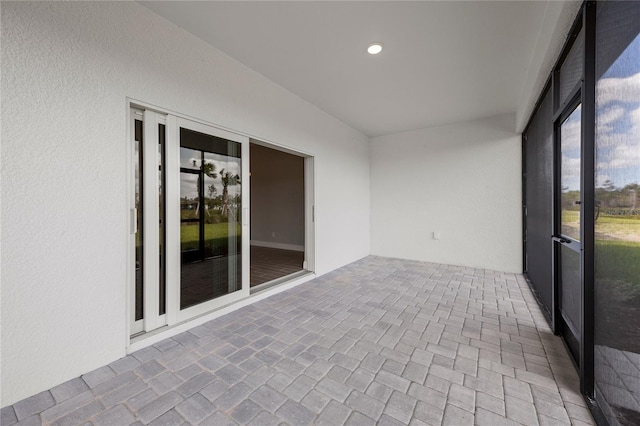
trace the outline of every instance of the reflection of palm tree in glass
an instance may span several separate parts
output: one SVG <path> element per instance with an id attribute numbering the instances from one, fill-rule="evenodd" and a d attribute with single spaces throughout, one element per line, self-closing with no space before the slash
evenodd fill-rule
<path id="1" fill-rule="evenodd" d="M 215 164 L 204 161 L 203 164 L 202 171 L 204 174 L 212 179 L 215 179 L 219 176 L 215 173 L 216 169 Z M 196 193 L 198 193 L 196 210 L 195 214 L 198 215 L 200 206 L 200 200 L 201 174 L 199 174 L 196 183 Z M 192 163 L 195 168 L 197 164 L 197 161 L 193 159 Z M 212 188 L 209 188 L 210 193 Z"/>
<path id="2" fill-rule="evenodd" d="M 231 172 L 226 171 L 223 169 L 220 170 L 220 176 L 223 187 L 222 199 L 223 203 L 222 210 L 222 216 L 224 217 L 228 216 L 228 186 L 232 186 L 240 184 L 240 178 L 238 174 L 233 175 Z"/>
<path id="3" fill-rule="evenodd" d="M 212 211 L 214 207 L 214 197 L 217 191 L 217 190 L 214 184 L 212 184 L 207 187 L 209 196 L 205 201 L 206 207 L 206 212 L 208 216 L 212 216 Z"/>

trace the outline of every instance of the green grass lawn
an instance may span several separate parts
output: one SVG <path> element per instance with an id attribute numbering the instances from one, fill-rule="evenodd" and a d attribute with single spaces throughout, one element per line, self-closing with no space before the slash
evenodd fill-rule
<path id="1" fill-rule="evenodd" d="M 638 321 L 640 317 L 640 243 L 627 241 L 607 240 L 596 240 L 595 247 L 596 333 L 596 344 L 631 352 L 640 352 L 640 325 Z"/>
<path id="2" fill-rule="evenodd" d="M 608 239 L 608 235 L 611 239 L 618 240 L 634 241 L 640 244 L 640 219 L 636 217 L 601 216 L 596 220 L 595 226 L 596 238 L 601 239 Z"/>
<path id="3" fill-rule="evenodd" d="M 640 291 L 640 243 L 624 241 L 604 240 L 596 240 L 595 260 L 596 278 L 603 277 L 608 279 L 619 280 L 631 285 Z"/>
<path id="4" fill-rule="evenodd" d="M 623 282 L 640 291 L 640 219 L 636 216 L 608 216 L 600 215 L 595 223 L 596 241 L 595 261 L 596 265 L 596 276 Z"/>
<path id="5" fill-rule="evenodd" d="M 220 249 L 228 245 L 229 229 L 229 223 L 225 222 L 214 224 L 205 224 L 205 246 L 211 247 L 215 253 Z M 181 248 L 183 251 L 187 250 L 198 249 L 199 235 L 199 225 L 196 223 L 192 225 L 185 225 L 181 226 Z M 241 233 L 241 225 L 236 223 L 236 234 L 239 239 Z"/>
<path id="6" fill-rule="evenodd" d="M 580 218 L 580 211 L 578 210 L 562 210 L 561 214 L 563 223 L 564 222 L 574 222 L 579 220 Z"/>
<path id="7" fill-rule="evenodd" d="M 640 226 L 640 217 L 636 216 L 608 216 L 600 215 L 596 223 L 609 224 L 627 225 L 631 225 Z"/>
<path id="8" fill-rule="evenodd" d="M 595 223 L 596 239 L 605 240 L 621 240 L 634 241 L 640 244 L 640 217 L 636 216 L 606 216 L 601 214 Z M 579 238 L 579 225 L 580 211 L 562 210 L 562 216 L 563 232 L 566 234 L 575 238 Z"/>
<path id="9" fill-rule="evenodd" d="M 636 216 L 610 216 L 600 215 L 595 225 L 596 239 L 595 265 L 596 269 L 596 277 L 627 284 L 640 291 L 640 218 Z M 576 223 L 579 219 L 579 211 L 562 210 L 562 220 L 564 224 Z M 578 231 L 578 227 L 573 230 Z"/>
<path id="10" fill-rule="evenodd" d="M 640 216 L 607 216 L 601 213 L 598 218 L 597 223 L 616 224 L 636 224 L 640 225 Z M 564 221 L 571 222 L 579 220 L 580 215 L 580 211 L 574 210 L 562 210 L 562 220 Z"/>

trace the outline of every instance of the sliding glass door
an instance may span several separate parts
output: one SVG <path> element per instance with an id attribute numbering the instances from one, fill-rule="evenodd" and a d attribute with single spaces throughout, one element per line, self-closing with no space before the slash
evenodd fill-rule
<path id="1" fill-rule="evenodd" d="M 558 288 L 558 297 L 560 314 L 559 323 L 560 329 L 575 360 L 579 362 L 580 358 L 579 351 L 580 347 L 582 324 L 582 296 L 583 292 L 581 254 L 581 204 L 582 200 L 581 189 L 581 148 L 582 144 L 581 129 L 581 122 L 582 108 L 578 104 L 569 114 L 567 118 L 563 120 L 559 128 L 559 151 L 557 157 L 559 161 L 559 170 L 556 190 L 560 200 L 557 205 L 558 223 L 554 239 L 556 246 L 556 281 Z"/>
<path id="2" fill-rule="evenodd" d="M 183 122 L 179 130 L 180 144 L 180 251 L 181 255 L 180 294 L 180 309 L 183 310 L 235 292 L 242 289 L 242 218 L 243 210 L 242 196 L 243 192 L 242 165 L 242 143 L 214 135 L 214 129 L 204 129 L 207 133 L 195 130 L 193 123 Z"/>
<path id="3" fill-rule="evenodd" d="M 132 174 L 131 209 L 130 328 L 133 335 L 172 325 L 211 311 L 249 295 L 249 253 L 248 188 L 244 184 L 248 179 L 249 144 L 247 138 L 198 122 L 141 108 L 131 108 L 131 170 Z"/>
<path id="4" fill-rule="evenodd" d="M 132 279 L 131 328 L 132 334 L 149 331 L 166 324 L 166 288 L 165 273 L 166 269 L 165 242 L 165 210 L 164 205 L 165 187 L 166 116 L 141 109 L 131 109 L 131 137 L 133 182 L 131 218 L 130 222 L 132 242 L 134 246 Z"/>

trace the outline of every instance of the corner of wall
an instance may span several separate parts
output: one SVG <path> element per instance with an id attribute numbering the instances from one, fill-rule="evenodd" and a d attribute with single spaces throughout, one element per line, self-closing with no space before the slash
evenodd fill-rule
<path id="1" fill-rule="evenodd" d="M 521 146 L 519 134 L 514 131 L 514 113 L 373 138 L 371 160 L 372 254 L 384 256 L 521 273 L 522 258 L 521 242 Z"/>

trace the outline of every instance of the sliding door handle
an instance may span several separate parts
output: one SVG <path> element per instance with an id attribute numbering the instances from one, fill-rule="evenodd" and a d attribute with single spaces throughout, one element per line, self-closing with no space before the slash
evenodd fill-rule
<path id="1" fill-rule="evenodd" d="M 571 243 L 571 240 L 563 237 L 560 237 L 552 236 L 552 240 L 555 242 L 566 244 Z"/>

